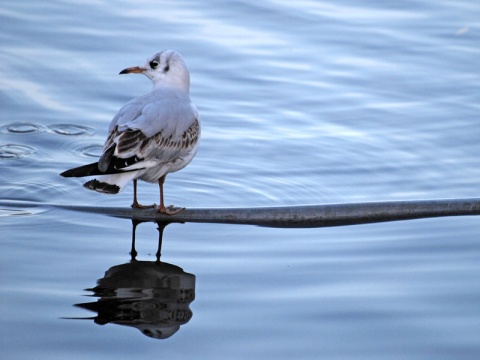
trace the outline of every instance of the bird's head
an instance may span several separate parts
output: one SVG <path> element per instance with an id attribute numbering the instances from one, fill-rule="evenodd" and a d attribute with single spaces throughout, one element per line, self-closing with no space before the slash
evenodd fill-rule
<path id="1" fill-rule="evenodd" d="M 120 72 L 120 74 L 130 74 L 132 73 L 143 74 L 149 78 L 153 82 L 154 86 L 165 86 L 174 87 L 188 92 L 190 84 L 190 77 L 188 68 L 182 56 L 178 52 L 171 50 L 164 50 L 157 53 L 148 59 L 144 65 L 131 67 L 125 69 Z"/>

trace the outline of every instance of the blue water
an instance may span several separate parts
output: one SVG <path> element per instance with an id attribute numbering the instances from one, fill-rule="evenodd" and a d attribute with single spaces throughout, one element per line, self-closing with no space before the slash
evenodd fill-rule
<path id="1" fill-rule="evenodd" d="M 164 231 L 161 260 L 173 266 L 160 268 L 155 263 L 159 232 L 155 223 L 139 224 L 136 233 L 137 263 L 130 263 L 132 225 L 129 220 L 51 208 L 49 204 L 128 206 L 132 200 L 132 186 L 117 196 L 105 196 L 84 190 L 81 179 L 65 179 L 57 175 L 64 170 L 97 159 L 111 118 L 126 101 L 151 89 L 148 78 L 116 75 L 123 68 L 140 64 L 158 50 L 170 48 L 182 53 L 191 71 L 191 96 L 202 117 L 202 141 L 199 153 L 187 168 L 167 177 L 166 203 L 189 207 L 273 206 L 371 201 L 475 197 L 479 196 L 480 36 L 480 3 L 473 1 L 338 1 L 146 2 L 3 1 L 0 7 L 0 201 L 14 205 L 0 207 L 0 357 L 7 359 L 175 358 L 342 359 L 477 359 L 480 352 L 480 266 L 479 219 L 475 217 L 444 218 L 331 228 L 283 229 L 207 224 L 171 224 Z M 140 202 L 158 202 L 158 186 L 140 183 Z M 169 338 L 156 340 L 139 331 L 142 321 Z M 100 313 L 75 305 L 88 303 Z"/>

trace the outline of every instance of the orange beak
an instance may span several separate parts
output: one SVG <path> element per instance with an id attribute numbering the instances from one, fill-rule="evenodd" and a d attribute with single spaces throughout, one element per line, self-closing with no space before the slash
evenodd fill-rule
<path id="1" fill-rule="evenodd" d="M 144 73 L 142 72 L 146 70 L 145 69 L 138 66 L 133 67 L 127 68 L 123 70 L 118 74 L 123 74 L 140 73 Z"/>

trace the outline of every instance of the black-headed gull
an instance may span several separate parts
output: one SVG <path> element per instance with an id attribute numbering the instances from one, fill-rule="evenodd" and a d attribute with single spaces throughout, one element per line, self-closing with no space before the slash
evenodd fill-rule
<path id="1" fill-rule="evenodd" d="M 102 150 L 102 154 L 97 162 L 71 169 L 60 174 L 65 177 L 95 176 L 95 178 L 85 183 L 85 188 L 108 194 L 117 194 L 133 179 L 134 195 L 132 207 L 137 208 L 155 207 L 159 212 L 171 215 L 181 212 L 183 208 L 164 207 L 163 186 L 167 174 L 180 170 L 190 163 L 198 149 L 200 137 L 200 124 L 198 111 L 189 98 L 190 75 L 183 58 L 178 52 L 171 50 L 157 52 L 144 65 L 132 67 L 122 70 L 119 74 L 145 74 L 153 83 L 153 88 L 149 93 L 133 99 L 121 108 L 110 123 L 107 139 Z M 137 179 L 160 184 L 160 205 L 144 206 L 137 202 Z"/>

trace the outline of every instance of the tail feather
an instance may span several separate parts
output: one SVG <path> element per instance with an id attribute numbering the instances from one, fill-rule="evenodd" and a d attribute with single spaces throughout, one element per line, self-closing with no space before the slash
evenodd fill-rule
<path id="1" fill-rule="evenodd" d="M 98 162 L 96 162 L 64 171 L 60 175 L 64 177 L 75 177 L 96 176 L 98 177 L 83 184 L 85 188 L 106 194 L 116 194 L 123 190 L 129 182 L 136 178 L 139 171 L 138 169 L 133 169 L 129 171 L 115 170 L 111 172 L 110 171 L 104 172 L 100 171 L 98 167 Z"/>
<path id="2" fill-rule="evenodd" d="M 101 182 L 96 179 L 94 179 L 87 182 L 83 185 L 85 188 L 106 194 L 116 194 L 120 191 L 120 187 L 117 185 L 113 184 L 109 184 L 105 182 Z"/>
<path id="3" fill-rule="evenodd" d="M 94 179 L 87 182 L 84 185 L 85 188 L 106 194 L 116 194 L 123 190 L 127 185 L 128 183 L 136 178 L 139 172 L 130 171 L 132 172 L 119 173 L 121 174 L 103 175 L 99 176 Z"/>

